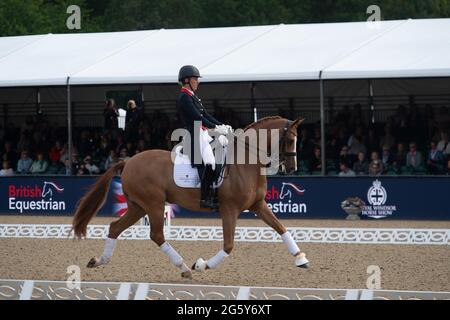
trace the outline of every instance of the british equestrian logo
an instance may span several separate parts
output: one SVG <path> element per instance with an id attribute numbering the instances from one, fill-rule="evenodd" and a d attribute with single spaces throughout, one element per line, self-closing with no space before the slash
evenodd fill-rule
<path id="1" fill-rule="evenodd" d="M 298 197 L 305 195 L 306 189 L 299 186 L 293 183 L 283 182 L 281 186 L 281 191 L 280 192 L 274 184 L 272 188 L 267 191 L 266 195 L 266 199 L 268 206 L 272 211 L 274 213 L 289 213 L 287 214 L 307 213 L 307 205 L 304 203 L 298 201 Z"/>
<path id="2" fill-rule="evenodd" d="M 34 185 L 8 185 L 9 209 L 22 213 L 25 211 L 33 211 L 31 212 L 39 211 L 44 212 L 59 211 L 63 211 L 66 209 L 66 205 L 65 201 L 56 201 L 53 197 L 59 197 L 64 198 L 61 196 L 65 189 L 53 182 L 45 181 L 42 187 L 36 184 Z"/>

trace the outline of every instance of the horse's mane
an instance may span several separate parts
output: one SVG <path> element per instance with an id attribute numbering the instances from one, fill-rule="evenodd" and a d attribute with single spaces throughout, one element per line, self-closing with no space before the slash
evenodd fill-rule
<path id="1" fill-rule="evenodd" d="M 245 131 L 251 128 L 253 128 L 257 125 L 270 120 L 274 120 L 283 119 L 282 117 L 278 116 L 271 116 L 260 119 L 256 122 L 253 123 L 245 127 L 244 130 Z"/>

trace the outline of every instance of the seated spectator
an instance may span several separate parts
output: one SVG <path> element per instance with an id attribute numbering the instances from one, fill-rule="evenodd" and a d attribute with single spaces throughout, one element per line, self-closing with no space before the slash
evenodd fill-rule
<path id="1" fill-rule="evenodd" d="M 94 174 L 98 174 L 100 173 L 100 169 L 93 163 L 92 157 L 88 155 L 88 156 L 85 157 L 84 162 L 84 166 L 86 170 L 87 170 L 89 174 L 93 175 Z"/>
<path id="2" fill-rule="evenodd" d="M 117 155 L 114 150 L 110 150 L 110 153 L 107 159 L 106 160 L 104 165 L 104 169 L 105 171 L 119 162 Z"/>
<path id="3" fill-rule="evenodd" d="M 128 150 L 126 148 L 122 148 L 120 151 L 120 155 L 119 160 L 121 161 L 125 161 L 131 158 L 128 155 Z"/>
<path id="4" fill-rule="evenodd" d="M 349 153 L 349 149 L 347 145 L 343 145 L 345 146 L 342 146 L 339 157 L 339 165 L 343 162 L 347 163 L 349 167 L 353 165 L 353 159 Z"/>
<path id="5" fill-rule="evenodd" d="M 139 140 L 136 151 L 136 153 L 142 152 L 146 150 L 148 150 L 148 148 L 146 144 L 145 140 L 141 139 L 142 140 Z"/>
<path id="6" fill-rule="evenodd" d="M 349 167 L 349 163 L 345 161 L 341 161 L 340 164 L 340 169 L 339 176 L 342 177 L 351 177 L 356 176 L 355 172 L 350 169 Z"/>
<path id="7" fill-rule="evenodd" d="M 393 155 L 390 150 L 389 146 L 385 145 L 384 147 L 383 145 L 383 150 L 381 158 L 381 160 L 383 164 L 384 169 L 387 169 L 392 166 L 394 161 L 393 156 Z"/>
<path id="8" fill-rule="evenodd" d="M 397 148 L 394 154 L 393 158 L 393 162 L 392 164 L 396 171 L 399 172 L 400 172 L 401 168 L 406 165 L 406 156 L 405 145 L 402 143 L 398 143 L 397 146 Z"/>
<path id="9" fill-rule="evenodd" d="M 21 157 L 18 162 L 17 167 L 17 173 L 22 174 L 26 174 L 30 173 L 30 170 L 33 163 L 33 161 L 29 156 L 28 151 L 25 150 L 21 152 Z"/>
<path id="10" fill-rule="evenodd" d="M 412 169 L 413 170 L 417 170 L 423 167 L 423 159 L 422 154 L 418 151 L 417 150 L 417 145 L 415 142 L 411 142 L 409 146 L 409 152 L 407 153 L 406 160 L 406 166 Z"/>
<path id="11" fill-rule="evenodd" d="M 59 160 L 58 160 L 52 159 L 47 169 L 46 174 L 52 175 L 61 174 L 61 173 L 63 174 L 66 172 L 60 172 L 62 168 L 64 168 L 61 163 L 60 164 Z"/>
<path id="12" fill-rule="evenodd" d="M 447 163 L 446 174 L 449 175 L 450 175 L 450 160 L 448 160 Z"/>
<path id="13" fill-rule="evenodd" d="M 437 149 L 437 143 L 433 140 L 430 144 L 430 149 L 427 160 L 428 172 L 431 174 L 442 174 L 444 171 L 444 167 L 445 159 L 443 153 Z"/>
<path id="14" fill-rule="evenodd" d="M 367 175 L 368 173 L 368 169 L 369 165 L 365 155 L 365 153 L 361 152 L 359 153 L 358 154 L 358 158 L 356 162 L 354 163 L 353 167 L 353 171 L 354 171 L 356 175 Z"/>
<path id="15" fill-rule="evenodd" d="M 309 170 L 311 173 L 314 172 L 318 172 L 322 170 L 321 152 L 321 148 L 316 146 L 314 149 L 314 153 L 313 157 L 309 160 L 310 167 Z"/>
<path id="16" fill-rule="evenodd" d="M 374 176 L 380 175 L 383 173 L 384 169 L 382 161 L 381 161 L 377 152 L 372 152 L 371 155 L 371 161 L 369 165 L 369 175 Z"/>
<path id="17" fill-rule="evenodd" d="M 84 164 L 80 164 L 77 169 L 77 171 L 76 175 L 79 176 L 85 175 L 89 175 L 89 171 L 86 168 Z"/>
<path id="18" fill-rule="evenodd" d="M 354 159 L 358 157 L 356 156 L 361 152 L 365 154 L 367 151 L 367 149 L 363 142 L 362 143 L 363 139 L 362 136 L 356 135 L 354 135 L 352 141 L 351 146 L 349 146 L 349 150 L 348 152 Z"/>
<path id="19" fill-rule="evenodd" d="M 10 167 L 9 162 L 10 161 L 3 161 L 2 166 L 2 170 L 0 170 L 0 176 L 13 176 L 14 174 L 14 172 L 12 168 Z"/>
<path id="20" fill-rule="evenodd" d="M 7 141 L 4 143 L 4 147 L 1 159 L 4 161 L 9 161 L 10 166 L 14 166 L 17 162 L 17 155 L 15 151 L 13 150 L 13 146 L 11 142 Z"/>
<path id="21" fill-rule="evenodd" d="M 450 149 L 449 136 L 447 132 L 441 132 L 441 139 L 438 144 L 437 147 L 438 150 L 442 152 L 444 156 L 447 160 L 450 159 Z"/>
<path id="22" fill-rule="evenodd" d="M 47 159 L 46 161 L 44 158 L 44 157 L 43 153 L 39 152 L 37 155 L 37 158 L 33 163 L 30 169 L 30 172 L 33 174 L 43 174 L 46 172 L 48 165 Z"/>

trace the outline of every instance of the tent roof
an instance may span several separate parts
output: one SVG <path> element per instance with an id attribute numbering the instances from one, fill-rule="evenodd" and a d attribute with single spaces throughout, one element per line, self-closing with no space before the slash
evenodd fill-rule
<path id="1" fill-rule="evenodd" d="M 427 20 L 405 20 L 395 21 L 290 25 L 219 28 L 159 30 L 106 33 L 44 35 L 0 38 L 0 86 L 29 86 L 66 85 L 68 76 L 72 85 L 95 84 L 153 83 L 176 83 L 179 68 L 185 64 L 194 64 L 200 68 L 204 82 L 244 81 L 311 80 L 318 80 L 321 70 L 323 79 L 391 78 L 414 77 L 435 77 L 450 76 L 450 19 L 431 19 Z"/>

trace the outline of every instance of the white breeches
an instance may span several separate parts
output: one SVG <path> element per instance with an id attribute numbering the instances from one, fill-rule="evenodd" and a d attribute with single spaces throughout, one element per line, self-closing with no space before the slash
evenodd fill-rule
<path id="1" fill-rule="evenodd" d="M 215 159 L 213 151 L 211 146 L 210 143 L 213 139 L 213 138 L 209 136 L 208 131 L 200 129 L 200 133 L 199 140 L 201 156 L 204 163 L 207 164 L 212 165 L 213 169 L 215 169 Z"/>

